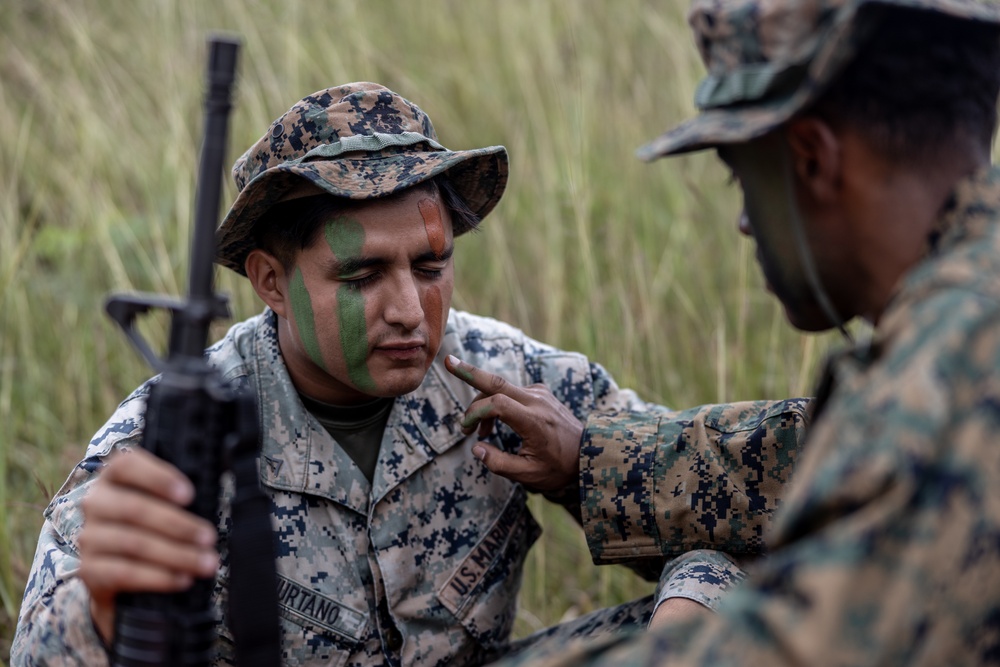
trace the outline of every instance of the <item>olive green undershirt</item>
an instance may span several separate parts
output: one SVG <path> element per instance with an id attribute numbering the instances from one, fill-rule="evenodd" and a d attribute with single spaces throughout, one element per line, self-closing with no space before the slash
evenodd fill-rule
<path id="1" fill-rule="evenodd" d="M 394 398 L 379 398 L 367 403 L 355 406 L 336 406 L 317 401 L 306 396 L 299 394 L 305 408 L 314 416 L 337 443 L 351 458 L 361 470 L 370 483 L 372 482 L 385 427 L 394 402 Z"/>

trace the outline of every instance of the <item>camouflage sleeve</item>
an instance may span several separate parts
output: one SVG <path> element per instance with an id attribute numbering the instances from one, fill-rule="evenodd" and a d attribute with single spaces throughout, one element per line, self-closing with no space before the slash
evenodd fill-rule
<path id="1" fill-rule="evenodd" d="M 89 592 L 78 577 L 79 557 L 76 541 L 83 524 L 82 499 L 112 450 L 137 446 L 144 420 L 143 415 L 148 385 L 144 385 L 123 402 L 90 443 L 85 457 L 73 470 L 44 512 L 45 518 L 23 598 L 11 653 L 11 666 L 72 665 L 98 666 L 108 664 L 107 652 L 92 623 L 89 604 Z"/>
<path id="2" fill-rule="evenodd" d="M 642 401 L 634 391 L 620 388 L 614 379 L 604 367 L 587 359 L 584 355 L 559 350 L 525 337 L 524 342 L 525 374 L 524 384 L 542 383 L 585 424 L 592 414 L 624 411 L 643 412 L 650 410 L 663 411 L 662 407 Z M 564 507 L 578 524 L 582 524 L 580 508 L 580 485 L 576 483 L 562 490 L 545 493 L 546 499 Z M 627 564 L 641 576 L 649 580 L 655 580 L 660 573 L 662 565 L 661 561 Z M 501 431 L 501 439 L 506 434 L 507 448 L 519 446 L 519 436 L 505 426 Z"/>
<path id="3" fill-rule="evenodd" d="M 667 599 L 680 597 L 696 601 L 713 610 L 717 610 L 719 603 L 725 594 L 731 590 L 745 578 L 745 573 L 731 556 L 721 552 L 712 550 L 697 550 L 686 553 L 669 562 L 664 571 L 655 593 L 655 609 Z"/>
<path id="4" fill-rule="evenodd" d="M 808 419 L 809 401 L 801 398 L 775 402 L 762 401 L 703 406 L 680 412 L 652 410 L 590 415 L 581 446 L 582 520 L 593 559 L 599 564 L 675 555 L 698 549 L 717 549 L 733 554 L 757 554 L 763 550 L 763 535 L 772 519 L 802 443 Z"/>
<path id="5" fill-rule="evenodd" d="M 11 667 L 21 667 L 50 665 L 71 666 L 100 666 L 109 664 L 108 654 L 92 623 L 89 606 L 90 597 L 82 581 L 76 577 L 79 561 L 71 545 L 62 538 L 50 522 L 46 521 L 42 530 L 21 608 L 17 627 L 11 650 Z"/>

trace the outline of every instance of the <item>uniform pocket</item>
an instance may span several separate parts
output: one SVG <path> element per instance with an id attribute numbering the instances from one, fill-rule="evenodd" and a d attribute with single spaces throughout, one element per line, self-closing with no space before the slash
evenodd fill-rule
<path id="1" fill-rule="evenodd" d="M 489 650 L 506 643 L 512 630 L 516 609 L 516 599 L 520 586 L 526 554 L 542 531 L 526 506 L 526 491 L 516 484 L 500 515 L 485 529 L 480 538 L 458 565 L 447 574 L 436 592 L 437 599 L 481 645 Z"/>

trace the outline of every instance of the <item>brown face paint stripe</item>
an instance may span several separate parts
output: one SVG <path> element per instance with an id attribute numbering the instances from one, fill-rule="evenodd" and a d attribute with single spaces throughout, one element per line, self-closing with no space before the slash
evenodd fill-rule
<path id="1" fill-rule="evenodd" d="M 424 222 L 425 228 L 432 252 L 439 256 L 444 253 L 446 241 L 444 227 L 440 213 L 440 206 L 438 201 L 428 198 L 418 201 L 418 209 Z"/>
<path id="2" fill-rule="evenodd" d="M 445 315 L 443 303 L 443 298 L 439 286 L 435 285 L 428 286 L 426 294 L 425 317 L 427 321 L 428 334 L 431 338 L 428 342 L 429 348 L 436 355 L 441 343 L 442 327 L 442 322 Z"/>

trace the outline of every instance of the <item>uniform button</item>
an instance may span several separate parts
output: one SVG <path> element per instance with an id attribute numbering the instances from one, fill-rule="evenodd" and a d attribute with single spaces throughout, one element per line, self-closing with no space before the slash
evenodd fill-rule
<path id="1" fill-rule="evenodd" d="M 397 652 L 401 649 L 403 642 L 403 638 L 401 632 L 395 627 L 389 627 L 386 631 L 385 635 L 387 647 L 393 652 Z"/>

